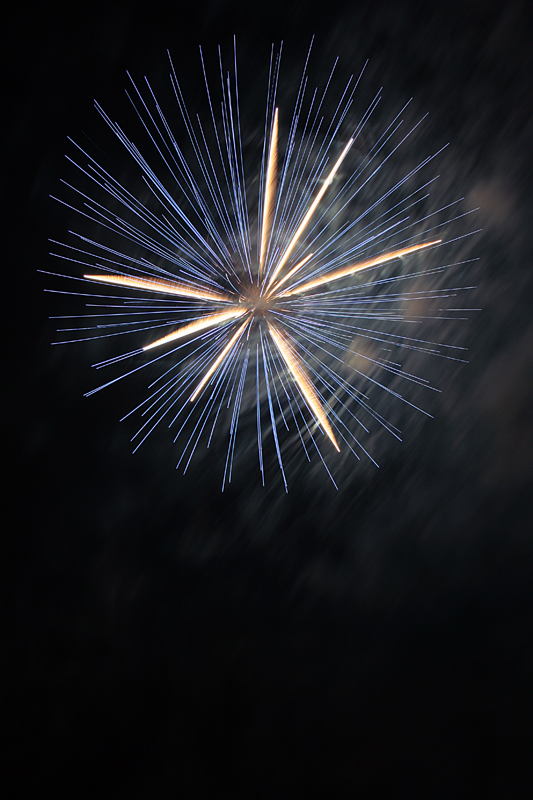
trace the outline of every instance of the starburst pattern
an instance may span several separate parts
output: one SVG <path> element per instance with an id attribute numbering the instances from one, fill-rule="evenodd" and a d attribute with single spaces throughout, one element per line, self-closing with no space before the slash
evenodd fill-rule
<path id="1" fill-rule="evenodd" d="M 150 386 L 148 396 L 134 409 L 144 420 L 133 438 L 136 450 L 160 422 L 172 427 L 184 443 L 178 465 L 186 469 L 203 438 L 209 447 L 216 429 L 230 433 L 222 486 L 231 479 L 239 421 L 243 414 L 255 416 L 260 472 L 265 481 L 264 444 L 271 439 L 286 487 L 284 459 L 296 437 L 307 460 L 318 455 L 333 480 L 331 465 L 343 448 L 372 458 L 361 442 L 369 419 L 399 439 L 399 430 L 371 406 L 365 387 L 377 386 L 394 401 L 415 405 L 376 377 L 374 369 L 365 372 L 353 365 L 353 354 L 387 374 L 430 389 L 427 380 L 405 371 L 395 358 L 371 357 L 353 348 L 356 339 L 379 342 L 384 352 L 416 351 L 447 358 L 459 358 L 458 349 L 397 332 L 398 324 L 418 325 L 425 315 L 406 313 L 402 305 L 440 301 L 458 292 L 442 287 L 420 290 L 418 281 L 451 265 L 425 266 L 422 259 L 445 244 L 442 228 L 459 217 L 454 202 L 418 217 L 434 180 L 419 180 L 438 152 L 420 161 L 364 208 L 361 203 L 370 181 L 387 171 L 387 162 L 416 130 L 417 122 L 392 146 L 401 129 L 403 108 L 365 154 L 351 159 L 380 99 L 380 91 L 358 119 L 352 108 L 361 75 L 349 79 L 326 125 L 324 108 L 331 75 L 323 91 L 308 92 L 307 59 L 280 159 L 281 114 L 276 100 L 281 54 L 272 52 L 267 90 L 265 126 L 255 185 L 246 178 L 244 164 L 251 160 L 243 145 L 235 50 L 231 73 L 224 73 L 220 54 L 220 119 L 216 112 L 201 53 L 213 146 L 208 145 L 208 131 L 199 117 L 191 119 L 171 60 L 171 83 L 191 153 L 186 157 L 148 81 L 146 98 L 132 81 L 131 103 L 160 161 L 164 177 L 156 173 L 119 126 L 96 104 L 96 109 L 142 171 L 146 197 L 131 191 L 77 144 L 76 168 L 107 198 L 103 204 L 68 183 L 80 202 L 69 206 L 95 222 L 115 242 L 74 234 L 83 244 L 58 255 L 82 266 L 83 272 L 74 279 L 100 285 L 101 293 L 70 293 L 91 298 L 81 324 L 61 331 L 82 331 L 81 340 L 130 335 L 146 339 L 140 346 L 94 365 L 100 370 L 131 358 L 133 365 L 89 394 L 149 366 L 165 366 Z M 253 190 L 257 201 L 257 223 L 251 223 Z"/>

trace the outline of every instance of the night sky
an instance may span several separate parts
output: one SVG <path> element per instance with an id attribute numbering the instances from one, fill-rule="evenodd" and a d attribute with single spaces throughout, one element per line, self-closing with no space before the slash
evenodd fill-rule
<path id="1" fill-rule="evenodd" d="M 533 320 L 531 163 L 533 64 L 525 2 L 354 2 L 242 4 L 226 2 L 120 4 L 20 4 L 6 21 L 8 67 L 3 127 L 4 273 L 15 279 L 3 301 L 8 314 L 3 351 L 9 373 L 2 396 L 7 437 L 8 507 L 4 520 L 7 631 L 4 661 L 9 745 L 6 751 L 21 795 L 41 796 L 48 788 L 68 797 L 227 797 L 391 796 L 402 788 L 422 797 L 530 797 L 533 774 Z M 451 142 L 440 167 L 445 189 L 479 210 L 470 229 L 482 228 L 467 254 L 479 259 L 459 283 L 476 286 L 467 304 L 482 309 L 450 334 L 468 348 L 468 365 L 429 363 L 424 374 L 443 389 L 430 403 L 433 419 L 409 416 L 402 445 L 384 438 L 376 442 L 379 467 L 348 460 L 337 492 L 323 473 L 295 468 L 288 496 L 274 467 L 263 489 L 256 463 L 242 467 L 224 495 L 219 491 L 226 444 L 199 458 L 185 477 L 175 470 L 176 452 L 166 431 L 157 432 L 136 455 L 131 455 L 132 428 L 117 424 L 135 396 L 135 382 L 84 399 L 95 383 L 90 346 L 54 348 L 53 313 L 67 313 L 38 269 L 55 270 L 48 239 L 64 239 L 72 217 L 49 198 L 67 174 L 67 136 L 96 138 L 101 128 L 92 104 L 95 98 L 120 119 L 128 68 L 137 77 L 166 75 L 168 47 L 188 95 L 202 91 L 197 45 L 214 54 L 218 43 L 229 52 L 235 32 L 250 107 L 264 108 L 263 84 L 254 96 L 254 75 L 264 68 L 272 42 L 285 41 L 285 79 L 294 80 L 314 33 L 317 70 L 326 69 L 338 54 L 346 75 L 369 59 L 369 82 L 397 104 L 412 96 L 418 113 L 430 112 L 423 142 L 434 149 Z"/>

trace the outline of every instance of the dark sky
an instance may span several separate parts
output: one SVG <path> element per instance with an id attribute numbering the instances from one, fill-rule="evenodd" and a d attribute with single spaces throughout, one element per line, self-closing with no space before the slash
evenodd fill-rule
<path id="1" fill-rule="evenodd" d="M 133 3 L 20 5 L 7 21 L 8 99 L 4 104 L 3 193 L 8 250 L 3 269 L 16 279 L 4 302 L 8 312 L 4 354 L 11 372 L 4 388 L 11 512 L 4 514 L 8 626 L 6 659 L 10 759 L 22 795 L 54 789 L 71 797 L 236 797 L 354 796 L 354 792 L 393 792 L 405 787 L 423 797 L 529 797 L 533 769 L 533 526 L 531 522 L 533 462 L 533 300 L 531 228 L 532 57 L 525 2 L 397 3 L 303 3 L 239 4 L 215 0 L 189 4 Z M 47 239 L 64 237 L 70 219 L 50 199 L 65 171 L 66 136 L 96 130 L 93 97 L 107 109 L 122 108 L 127 72 L 157 74 L 163 69 L 167 46 L 189 92 L 199 81 L 197 46 L 229 48 L 236 33 L 241 61 L 251 64 L 247 84 L 272 42 L 285 41 L 288 74 L 299 65 L 314 32 L 319 67 L 339 55 L 348 69 L 370 57 L 370 76 L 396 99 L 414 96 L 418 110 L 429 111 L 428 135 L 435 145 L 451 142 L 443 167 L 446 185 L 479 210 L 471 305 L 484 309 L 460 329 L 471 363 L 458 368 L 435 366 L 443 391 L 432 407 L 433 419 L 408 425 L 404 444 L 380 449 L 380 470 L 350 464 L 338 493 L 323 478 L 297 473 L 287 496 L 274 472 L 265 490 L 245 469 L 223 496 L 220 491 L 221 455 L 204 460 L 185 477 L 174 471 L 175 453 L 163 433 L 132 457 L 128 431 L 118 424 L 129 389 L 82 398 L 93 384 L 88 351 L 52 348 L 54 303 L 37 269 L 54 269 Z"/>

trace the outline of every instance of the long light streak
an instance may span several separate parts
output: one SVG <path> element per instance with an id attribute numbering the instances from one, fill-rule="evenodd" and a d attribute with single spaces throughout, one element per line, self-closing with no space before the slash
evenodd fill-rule
<path id="1" fill-rule="evenodd" d="M 235 319 L 249 312 L 246 309 L 238 308 L 233 310 L 207 316 L 190 324 L 186 325 L 167 335 L 143 347 L 144 351 L 172 342 L 185 337 L 216 326 L 231 319 Z"/>
<path id="2" fill-rule="evenodd" d="M 267 284 L 267 289 L 273 282 L 278 274 L 287 262 L 299 239 L 319 205 L 326 191 L 333 181 L 334 177 L 351 147 L 355 139 L 351 138 L 343 150 L 324 182 L 322 186 L 289 243 L 283 255 L 274 270 Z"/>
<path id="3" fill-rule="evenodd" d="M 303 259 L 299 262 L 281 279 L 273 286 L 268 294 L 273 294 L 278 296 L 278 297 L 282 296 L 279 292 L 280 288 L 291 278 L 311 259 L 314 254 L 310 253 Z"/>
<path id="4" fill-rule="evenodd" d="M 268 327 L 273 340 L 277 347 L 295 382 L 299 388 L 310 409 L 338 452 L 341 452 L 333 432 L 326 415 L 321 405 L 312 383 L 300 362 L 294 350 L 288 343 L 274 324 L 269 322 Z"/>
<path id="5" fill-rule="evenodd" d="M 441 243 L 441 240 L 434 241 L 412 246 L 378 256 L 326 274 L 317 279 L 304 283 L 297 287 L 282 292 L 279 296 L 287 296 L 304 293 L 319 286 L 350 276 L 360 271 L 374 267 L 411 254 L 418 251 L 435 245 Z"/>
<path id="6" fill-rule="evenodd" d="M 275 205 L 275 199 L 277 183 L 277 159 L 278 137 L 278 108 L 276 108 L 274 115 L 265 184 L 262 224 L 261 245 L 259 265 L 259 279 L 261 279 L 264 269 L 266 255 L 271 232 Z"/>
<path id="7" fill-rule="evenodd" d="M 192 402 L 196 399 L 203 388 L 220 365 L 224 360 L 232 348 L 244 331 L 249 321 L 250 320 L 246 320 L 233 336 L 213 363 L 200 382 L 191 396 L 190 401 Z"/>
<path id="8" fill-rule="evenodd" d="M 146 290 L 152 292 L 175 295 L 182 297 L 186 297 L 201 300 L 207 300 L 219 302 L 234 302 L 234 298 L 225 294 L 211 291 L 207 289 L 194 287 L 176 282 L 157 279 L 134 278 L 122 275 L 91 275 L 87 274 L 82 277 L 88 280 L 133 288 Z"/>

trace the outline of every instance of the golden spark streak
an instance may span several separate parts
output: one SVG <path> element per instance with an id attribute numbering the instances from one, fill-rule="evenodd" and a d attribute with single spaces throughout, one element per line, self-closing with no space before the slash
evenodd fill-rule
<path id="1" fill-rule="evenodd" d="M 308 262 L 313 255 L 313 253 L 311 253 L 299 262 L 274 286 L 266 296 L 269 294 L 275 294 L 279 291 L 280 287 L 290 279 L 304 264 Z"/>
<path id="2" fill-rule="evenodd" d="M 332 272 L 309 282 L 302 284 L 298 287 L 281 292 L 280 296 L 288 296 L 296 294 L 300 294 L 318 286 L 349 276 L 359 271 L 388 262 L 397 258 L 408 255 L 422 249 L 438 244 L 442 240 L 437 240 L 430 242 L 421 244 L 402 249 L 378 256 Z"/>
<path id="3" fill-rule="evenodd" d="M 312 204 L 308 210 L 275 269 L 269 281 L 268 287 L 272 284 L 277 275 L 286 263 L 301 235 L 319 204 L 327 189 L 332 182 L 335 175 L 352 145 L 355 139 L 351 138 L 334 165 Z"/>
<path id="4" fill-rule="evenodd" d="M 215 326 L 230 319 L 239 317 L 247 313 L 247 309 L 240 309 L 209 315 L 184 326 L 142 348 L 145 351 L 153 348 L 198 332 L 207 328 Z"/>
<path id="5" fill-rule="evenodd" d="M 227 302 L 232 302 L 232 298 L 224 294 L 176 282 L 157 279 L 138 278 L 120 275 L 83 275 L 85 279 L 133 288 L 144 289 L 149 291 L 207 300 Z"/>
<path id="6" fill-rule="evenodd" d="M 320 424 L 338 452 L 340 451 L 327 417 L 321 405 L 312 383 L 303 368 L 299 363 L 299 360 L 294 350 L 282 334 L 272 323 L 268 322 L 268 326 L 273 340 L 309 407 L 314 415 L 316 420 Z"/>
<path id="7" fill-rule="evenodd" d="M 223 361 L 235 343 L 241 335 L 247 325 L 249 320 L 247 319 L 231 339 L 213 363 L 212 365 L 204 376 L 191 396 L 189 401 L 193 402 L 218 367 Z"/>
<path id="8" fill-rule="evenodd" d="M 274 116 L 270 146 L 265 184 L 264 205 L 263 212 L 261 246 L 259 269 L 259 275 L 261 276 L 263 269 L 272 225 L 274 209 L 274 200 L 276 192 L 277 180 L 277 154 L 278 132 L 278 108 L 276 108 Z"/>

